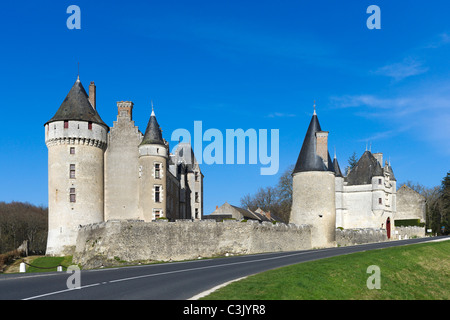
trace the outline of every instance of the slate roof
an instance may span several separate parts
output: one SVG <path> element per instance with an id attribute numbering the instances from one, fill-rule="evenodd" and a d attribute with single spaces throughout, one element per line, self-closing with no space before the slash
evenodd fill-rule
<path id="1" fill-rule="evenodd" d="M 372 184 L 372 177 L 377 176 L 383 176 L 383 170 L 379 163 L 370 151 L 365 151 L 353 169 L 348 173 L 347 178 L 347 185 L 353 185 Z"/>
<path id="2" fill-rule="evenodd" d="M 327 168 L 324 162 L 321 157 L 316 154 L 316 132 L 322 131 L 316 114 L 314 114 L 311 120 L 306 134 L 303 143 L 297 162 L 294 169 L 293 173 L 309 171 L 330 171 L 334 172 L 331 159 L 328 152 L 328 158 L 329 168 Z"/>
<path id="3" fill-rule="evenodd" d="M 164 142 L 162 136 L 162 132 L 160 127 L 157 121 L 154 111 L 152 109 L 152 113 L 151 115 L 145 132 L 144 137 L 140 145 L 151 144 L 159 144 L 164 145 Z"/>
<path id="4" fill-rule="evenodd" d="M 388 172 L 390 176 L 389 179 L 395 181 L 396 181 L 396 179 L 394 175 L 392 167 L 386 163 L 384 169 L 384 170 Z"/>
<path id="5" fill-rule="evenodd" d="M 334 158 L 333 163 L 333 167 L 335 174 L 336 177 L 343 177 L 337 158 Z"/>
<path id="6" fill-rule="evenodd" d="M 85 121 L 99 124 L 105 126 L 109 131 L 109 128 L 103 121 L 97 112 L 92 106 L 89 100 L 88 94 L 86 92 L 80 80 L 78 78 L 60 106 L 56 113 L 45 125 L 51 122 L 58 121 L 69 121 L 67 120 Z"/>

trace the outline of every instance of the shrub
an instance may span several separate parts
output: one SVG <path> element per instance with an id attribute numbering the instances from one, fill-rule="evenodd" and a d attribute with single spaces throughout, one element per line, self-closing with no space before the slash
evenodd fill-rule
<path id="1" fill-rule="evenodd" d="M 23 253 L 17 250 L 13 250 L 0 255 L 0 272 L 3 272 L 3 270 L 7 265 L 12 263 L 15 260 L 21 257 Z"/>

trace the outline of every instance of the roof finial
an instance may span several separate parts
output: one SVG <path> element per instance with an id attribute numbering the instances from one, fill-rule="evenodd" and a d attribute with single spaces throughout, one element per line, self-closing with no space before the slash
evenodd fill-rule
<path id="1" fill-rule="evenodd" d="M 314 99 L 314 106 L 313 104 L 314 110 L 313 116 L 314 115 L 316 115 L 316 104 Z"/>
<path id="2" fill-rule="evenodd" d="M 77 77 L 77 81 L 80 81 L 79 76 L 79 63 L 78 61 L 78 66 Z"/>
<path id="3" fill-rule="evenodd" d="M 336 159 L 336 148 L 334 145 L 334 159 Z"/>
<path id="4" fill-rule="evenodd" d="M 151 104 L 152 110 L 151 116 L 155 116 L 154 109 L 153 100 L 151 100 Z"/>

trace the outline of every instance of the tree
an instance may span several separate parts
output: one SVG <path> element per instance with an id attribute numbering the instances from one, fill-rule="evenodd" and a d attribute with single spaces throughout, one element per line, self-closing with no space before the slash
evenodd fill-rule
<path id="1" fill-rule="evenodd" d="M 14 250 L 25 240 L 29 240 L 30 251 L 36 253 L 44 253 L 46 248 L 48 224 L 48 212 L 47 208 L 34 206 L 28 203 L 16 202 L 7 203 L 3 202 L 0 202 L 0 253 L 2 253 Z"/>
<path id="2" fill-rule="evenodd" d="M 345 175 L 348 175 L 349 171 L 351 170 L 357 165 L 358 161 L 357 155 L 356 152 L 352 152 L 354 153 L 349 157 L 348 161 L 348 165 L 345 169 Z"/>
<path id="3" fill-rule="evenodd" d="M 450 224 L 449 226 L 450 218 L 450 170 L 443 179 L 441 184 L 439 202 L 440 216 L 441 228 L 444 227 L 443 231 L 442 233 L 446 234 L 450 234 Z"/>
<path id="4" fill-rule="evenodd" d="M 270 186 L 263 188 L 259 188 L 257 192 L 253 195 L 248 194 L 243 196 L 240 202 L 242 207 L 247 208 L 253 211 L 259 208 L 265 211 L 269 211 L 285 223 L 289 221 L 290 212 L 292 204 L 292 172 L 295 166 L 291 165 L 280 177 L 278 183 L 275 187 Z"/>

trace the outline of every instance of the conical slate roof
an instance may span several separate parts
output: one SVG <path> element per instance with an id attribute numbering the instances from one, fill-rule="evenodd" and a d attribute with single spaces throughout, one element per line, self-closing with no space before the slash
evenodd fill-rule
<path id="1" fill-rule="evenodd" d="M 335 157 L 333 161 L 333 166 L 336 178 L 337 177 L 343 177 L 337 158 Z"/>
<path id="2" fill-rule="evenodd" d="M 353 185 L 372 184 L 372 177 L 377 176 L 383 176 L 383 170 L 379 163 L 370 151 L 365 151 L 355 166 L 348 174 L 347 179 L 348 185 Z"/>
<path id="3" fill-rule="evenodd" d="M 96 123 L 105 126 L 109 131 L 109 128 L 103 121 L 97 112 L 92 106 L 90 102 L 87 94 L 79 79 L 79 77 L 74 84 L 59 108 L 56 113 L 46 124 L 51 122 L 58 121 L 65 121 L 69 120 L 84 121 Z"/>
<path id="4" fill-rule="evenodd" d="M 316 132 L 322 131 L 319 123 L 317 115 L 314 113 L 310 123 L 305 137 L 303 143 L 296 165 L 293 172 L 294 173 L 309 171 L 327 171 L 328 169 L 325 165 L 324 161 L 316 153 Z M 330 159 L 329 154 L 327 159 Z M 331 164 L 330 160 L 327 161 Z"/>
<path id="5" fill-rule="evenodd" d="M 390 177 L 389 179 L 395 181 L 396 181 L 396 179 L 394 175 L 392 167 L 386 162 L 385 167 L 384 165 L 384 170 L 389 173 Z"/>
<path id="6" fill-rule="evenodd" d="M 162 136 L 162 132 L 160 127 L 156 119 L 156 117 L 154 112 L 153 109 L 145 132 L 144 137 L 141 143 L 141 145 L 148 144 L 160 144 L 164 145 L 164 142 Z"/>

